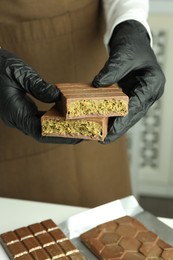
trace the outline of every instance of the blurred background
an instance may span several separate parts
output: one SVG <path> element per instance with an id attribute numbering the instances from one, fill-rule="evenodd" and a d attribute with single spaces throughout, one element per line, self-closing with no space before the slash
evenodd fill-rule
<path id="1" fill-rule="evenodd" d="M 158 216 L 173 217 L 173 0 L 150 0 L 150 6 L 149 23 L 152 31 L 153 39 L 153 48 L 166 77 L 166 83 L 164 95 L 162 97 L 159 101 L 155 103 L 143 120 L 138 123 L 128 134 L 129 146 L 129 152 L 133 191 L 140 203 L 142 207 Z"/>

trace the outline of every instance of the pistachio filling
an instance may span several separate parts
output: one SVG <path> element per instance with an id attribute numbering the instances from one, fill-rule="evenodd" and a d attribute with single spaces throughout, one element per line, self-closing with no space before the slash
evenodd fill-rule
<path id="1" fill-rule="evenodd" d="M 101 141 L 102 137 L 102 126 L 98 123 L 93 121 L 83 120 L 72 120 L 62 121 L 58 121 L 55 119 L 46 119 L 42 121 L 42 133 L 43 135 L 56 134 L 64 136 L 65 135 L 75 136 L 80 135 L 88 137 L 96 137 L 100 139 Z"/>
<path id="2" fill-rule="evenodd" d="M 105 100 L 79 100 L 73 101 L 68 104 L 68 108 L 67 109 L 69 118 L 70 117 L 77 117 L 87 115 L 101 115 L 105 116 L 109 113 L 111 112 L 114 113 L 119 113 L 120 115 L 124 115 L 126 114 L 128 110 L 128 106 L 127 101 L 123 100 L 111 99 L 107 100 L 103 99 Z"/>

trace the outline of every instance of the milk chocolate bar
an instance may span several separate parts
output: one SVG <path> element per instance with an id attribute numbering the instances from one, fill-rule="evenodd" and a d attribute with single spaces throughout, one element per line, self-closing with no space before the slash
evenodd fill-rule
<path id="1" fill-rule="evenodd" d="M 56 106 L 54 106 L 47 112 L 43 115 L 41 119 L 42 131 L 42 135 L 45 136 L 54 136 L 58 137 L 75 138 L 93 140 L 100 140 L 100 141 L 104 140 L 105 136 L 107 135 L 108 123 L 108 118 L 104 117 L 92 118 L 86 118 L 74 119 L 66 120 L 59 112 L 56 108 Z"/>
<path id="2" fill-rule="evenodd" d="M 59 89 L 61 93 L 62 108 L 63 108 L 62 112 L 66 119 L 73 119 L 83 117 L 97 117 L 99 116 L 104 117 L 121 116 L 125 116 L 128 112 L 128 101 L 129 99 L 127 95 L 123 93 L 121 89 L 119 88 L 117 84 L 112 85 L 107 87 L 97 88 L 92 87 L 90 84 L 82 83 L 63 83 L 61 84 L 55 84 Z"/>
<path id="3" fill-rule="evenodd" d="M 86 259 L 72 243 L 66 236 L 63 232 L 51 219 L 47 219 L 47 220 L 37 223 L 32 224 L 26 227 L 22 227 L 2 234 L 0 235 L 0 239 L 1 243 L 8 255 L 11 260 L 53 260 L 57 259 L 70 260 L 84 260 Z"/>
<path id="4" fill-rule="evenodd" d="M 121 218 L 101 224 L 94 228 L 87 231 L 80 236 L 83 243 L 101 260 L 150 260 L 173 260 L 173 247 L 162 240 L 154 233 L 149 230 L 141 223 L 137 220 L 129 216 L 126 216 Z"/>

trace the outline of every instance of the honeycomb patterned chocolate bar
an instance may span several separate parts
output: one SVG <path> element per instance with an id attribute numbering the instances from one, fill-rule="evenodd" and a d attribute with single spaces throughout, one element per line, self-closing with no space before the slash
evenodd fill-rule
<path id="1" fill-rule="evenodd" d="M 34 223 L 26 227 L 22 227 L 14 230 L 15 231 L 9 231 L 0 235 L 0 239 L 1 243 L 5 250 L 11 260 L 54 260 L 58 259 L 59 260 L 84 260 L 86 259 L 72 243 L 66 236 L 60 228 L 50 219 L 38 223 Z"/>
<path id="2" fill-rule="evenodd" d="M 127 216 L 111 221 L 107 222 L 96 227 L 80 235 L 80 237 L 83 243 L 101 260 L 173 260 L 173 247 L 162 240 L 154 233 L 149 230 L 141 223 L 137 220 L 129 216 Z"/>

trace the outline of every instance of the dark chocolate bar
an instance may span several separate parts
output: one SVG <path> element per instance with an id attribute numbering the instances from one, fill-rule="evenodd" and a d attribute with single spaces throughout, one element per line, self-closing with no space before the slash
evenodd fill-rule
<path id="1" fill-rule="evenodd" d="M 11 260 L 56 260 L 54 259 L 63 260 L 84 260 L 86 259 L 72 243 L 59 227 L 50 219 L 37 223 L 35 223 L 26 227 L 22 227 L 2 234 L 0 235 L 0 239 L 1 243 L 8 255 Z"/>
<path id="2" fill-rule="evenodd" d="M 104 117 L 92 118 L 86 118 L 74 119 L 66 120 L 59 112 L 56 107 L 57 106 L 54 106 L 47 112 L 43 115 L 41 119 L 42 131 L 42 135 L 45 136 L 54 136 L 58 137 L 75 138 L 91 140 L 100 140 L 100 141 L 104 140 L 105 136 L 107 135 L 108 125 L 108 118 Z"/>
<path id="3" fill-rule="evenodd" d="M 101 224 L 94 228 L 87 231 L 80 236 L 82 242 L 101 260 L 150 260 L 173 260 L 173 247 L 162 240 L 154 233 L 149 230 L 141 223 L 137 220 L 129 216 L 126 216 L 121 218 Z"/>
<path id="4" fill-rule="evenodd" d="M 89 84 L 83 83 L 60 83 L 55 85 L 60 89 L 61 93 L 62 110 L 63 116 L 67 119 L 72 119 L 84 117 L 97 117 L 101 116 L 102 117 L 123 116 L 127 115 L 128 111 L 128 103 L 129 99 L 127 95 L 123 93 L 121 89 L 119 88 L 117 84 L 110 86 L 99 88 L 95 88 Z"/>

